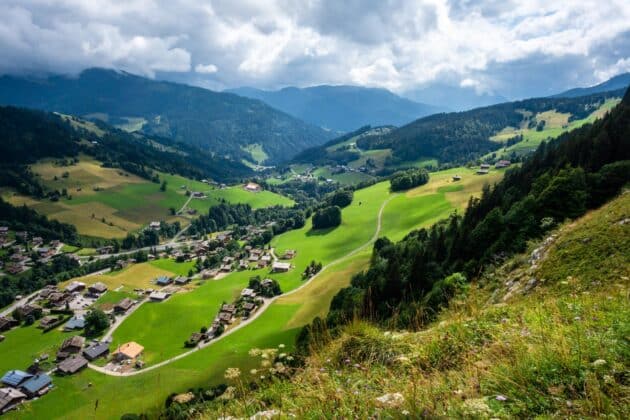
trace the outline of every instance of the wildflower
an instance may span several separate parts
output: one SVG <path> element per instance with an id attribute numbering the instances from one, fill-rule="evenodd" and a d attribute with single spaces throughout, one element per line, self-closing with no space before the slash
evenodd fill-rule
<path id="1" fill-rule="evenodd" d="M 402 410 L 401 414 L 405 416 L 411 415 L 409 414 L 411 413 L 407 410 Z"/>
<path id="2" fill-rule="evenodd" d="M 602 359 L 598 359 L 591 363 L 593 367 L 598 367 L 606 365 L 606 360 Z"/>
<path id="3" fill-rule="evenodd" d="M 400 393 L 388 393 L 376 398 L 377 403 L 384 407 L 398 407 L 404 403 L 404 396 Z"/>
<path id="4" fill-rule="evenodd" d="M 271 362 L 268 360 L 264 360 L 261 362 L 261 366 L 266 368 L 270 366 L 271 366 Z"/>
<path id="5" fill-rule="evenodd" d="M 251 369 L 250 372 L 251 373 L 249 374 L 256 375 L 258 371 L 256 370 L 258 369 Z"/>
<path id="6" fill-rule="evenodd" d="M 490 407 L 487 405 L 486 401 L 482 398 L 475 399 L 469 399 L 464 401 L 465 413 L 470 416 L 477 416 L 488 415 L 491 411 Z"/>
<path id="7" fill-rule="evenodd" d="M 270 419 L 275 417 L 279 415 L 278 411 L 274 409 L 270 410 L 262 411 L 255 413 L 252 417 L 251 415 L 250 420 L 257 420 Z"/>
<path id="8" fill-rule="evenodd" d="M 224 375 L 225 379 L 235 379 L 239 377 L 241 373 L 241 372 L 239 368 L 227 368 Z"/>
<path id="9" fill-rule="evenodd" d="M 286 357 L 286 353 L 280 353 L 278 356 L 278 358 L 282 359 Z"/>
<path id="10" fill-rule="evenodd" d="M 256 357 L 260 355 L 261 354 L 261 350 L 257 348 L 252 348 L 249 352 L 248 354 L 252 357 Z"/>
<path id="11" fill-rule="evenodd" d="M 219 398 L 223 400 L 230 400 L 234 398 L 235 396 L 236 390 L 233 386 L 229 386 Z"/>
<path id="12" fill-rule="evenodd" d="M 288 361 L 292 361 L 294 360 L 293 356 L 287 356 L 286 360 Z"/>
<path id="13" fill-rule="evenodd" d="M 285 345 L 284 344 L 280 344 L 279 343 L 278 348 L 285 348 Z"/>
<path id="14" fill-rule="evenodd" d="M 507 401 L 507 397 L 503 395 L 498 395 L 494 398 L 498 401 Z"/>

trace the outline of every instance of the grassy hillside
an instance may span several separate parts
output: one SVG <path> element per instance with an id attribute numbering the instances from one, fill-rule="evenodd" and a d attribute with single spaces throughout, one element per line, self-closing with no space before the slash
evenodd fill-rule
<path id="1" fill-rule="evenodd" d="M 452 418 L 597 417 L 627 418 L 630 414 L 630 392 L 627 387 L 629 309 L 626 301 L 630 290 L 630 230 L 630 193 L 626 193 L 612 202 L 574 222 L 560 227 L 548 240 L 531 244 L 529 250 L 542 246 L 542 260 L 532 264 L 529 253 L 516 256 L 490 272 L 452 301 L 435 322 L 420 332 L 391 332 L 360 322 L 347 326 L 338 338 L 320 348 L 288 380 L 277 365 L 271 370 L 258 355 L 251 358 L 257 369 L 254 381 L 261 387 L 247 396 L 207 405 L 204 418 L 214 418 L 219 411 L 223 416 L 248 417 L 260 412 L 273 410 L 281 416 L 304 418 L 330 417 L 393 418 L 444 417 Z M 241 376 L 228 381 L 237 394 L 253 375 L 244 371 Z"/>
<path id="2" fill-rule="evenodd" d="M 160 408 L 168 393 L 184 391 L 190 388 L 223 382 L 223 372 L 227 366 L 237 366 L 246 372 L 258 364 L 247 354 L 252 347 L 267 348 L 284 344 L 287 351 L 291 350 L 296 336 L 302 326 L 325 314 L 334 295 L 349 283 L 351 276 L 368 266 L 370 254 L 370 241 L 377 227 L 378 212 L 386 200 L 391 199 L 383 210 L 382 234 L 399 237 L 408 226 L 423 226 L 438 217 L 444 217 L 466 202 L 456 197 L 464 191 L 477 194 L 480 189 L 479 179 L 498 179 L 502 175 L 499 171 L 492 177 L 463 176 L 461 190 L 434 192 L 448 184 L 450 173 L 438 174 L 426 185 L 400 195 L 389 194 L 387 182 L 355 192 L 353 204 L 343 210 L 343 222 L 340 227 L 328 231 L 312 232 L 310 222 L 302 229 L 289 232 L 274 238 L 272 244 L 280 255 L 287 249 L 297 249 L 297 255 L 292 261 L 296 268 L 285 274 L 259 273 L 277 279 L 285 293 L 304 284 L 300 274 L 308 263 L 314 259 L 325 264 L 335 263 L 295 293 L 280 298 L 252 323 L 208 347 L 170 364 L 132 377 L 120 378 L 106 376 L 89 370 L 68 378 L 55 378 L 56 387 L 50 395 L 24 407 L 12 416 L 40 416 L 72 418 L 82 418 L 93 413 L 95 401 L 99 400 L 97 418 L 118 418 L 126 412 L 153 412 Z M 183 342 L 190 334 L 211 321 L 222 300 L 228 300 L 243 287 L 250 275 L 260 274 L 255 271 L 232 274 L 220 280 L 208 281 L 191 291 L 179 294 L 162 303 L 146 304 L 128 318 L 114 335 L 115 342 L 133 339 L 144 345 L 151 364 L 183 352 Z M 132 273 L 128 269 L 110 276 L 103 276 L 113 287 L 122 284 L 132 288 L 136 280 L 143 282 L 153 276 L 142 274 L 150 269 L 176 270 L 160 263 L 134 265 L 138 271 Z M 421 197 L 440 204 L 408 212 L 401 197 L 407 197 L 411 200 Z M 23 352 L 36 355 L 38 344 L 33 341 L 31 349 L 25 345 Z M 405 222 L 400 225 L 391 222 L 396 218 L 390 215 L 396 214 Z M 338 259 L 356 251 L 345 259 Z M 122 393 L 129 397 L 121 400 Z"/>
<path id="3" fill-rule="evenodd" d="M 47 189 L 60 191 L 65 188 L 72 199 L 61 198 L 58 202 L 15 194 L 13 190 L 5 190 L 3 197 L 14 205 L 24 204 L 53 219 L 74 224 L 81 235 L 105 238 L 121 238 L 154 220 L 187 222 L 183 217 L 170 215 L 170 209 L 180 210 L 189 199 L 185 194 L 186 190 L 205 192 L 207 198 L 191 200 L 188 207 L 203 213 L 222 199 L 235 203 L 248 203 L 254 208 L 276 205 L 289 206 L 293 204 L 292 200 L 268 191 L 253 193 L 244 190 L 241 185 L 223 189 L 215 188 L 201 182 L 174 175 L 159 173 L 160 180 L 168 183 L 165 191 L 160 191 L 160 185 L 134 175 L 120 169 L 104 168 L 101 163 L 83 154 L 76 164 L 60 166 L 55 159 L 42 160 L 31 166 L 32 171 Z"/>

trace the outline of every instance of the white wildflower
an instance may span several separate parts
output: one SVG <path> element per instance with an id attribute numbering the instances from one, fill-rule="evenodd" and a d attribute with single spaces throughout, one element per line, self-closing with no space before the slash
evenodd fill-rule
<path id="1" fill-rule="evenodd" d="M 598 367 L 603 366 L 607 364 L 606 360 L 602 359 L 598 359 L 591 363 L 593 367 Z"/>
<path id="2" fill-rule="evenodd" d="M 403 404 L 405 400 L 401 393 L 388 393 L 376 398 L 377 403 L 384 407 L 388 407 L 390 408 L 399 406 Z"/>
<path id="3" fill-rule="evenodd" d="M 239 368 L 227 368 L 224 375 L 225 379 L 234 379 L 238 378 L 241 374 L 241 372 Z"/>

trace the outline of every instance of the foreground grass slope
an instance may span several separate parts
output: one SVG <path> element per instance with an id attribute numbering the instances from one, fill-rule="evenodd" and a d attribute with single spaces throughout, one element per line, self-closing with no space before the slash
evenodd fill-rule
<path id="1" fill-rule="evenodd" d="M 247 373 L 229 382 L 234 388 L 233 397 L 206 406 L 204 418 L 223 416 L 247 417 L 268 409 L 282 418 L 320 418 L 324 417 L 393 418 L 445 417 L 450 418 L 596 417 L 627 418 L 630 414 L 630 390 L 628 386 L 630 315 L 628 296 L 630 289 L 630 193 L 626 192 L 612 202 L 574 222 L 561 227 L 547 240 L 531 245 L 539 259 L 530 259 L 530 253 L 519 255 L 488 271 L 480 280 L 451 302 L 433 323 L 420 332 L 389 331 L 361 322 L 346 327 L 341 336 L 314 352 L 305 365 L 286 380 L 276 366 L 273 374 L 259 356 L 251 358 L 259 363 L 256 380 L 265 384 L 259 390 L 239 399 L 239 386 L 251 379 Z M 276 379 L 259 379 L 261 375 L 275 374 Z"/>

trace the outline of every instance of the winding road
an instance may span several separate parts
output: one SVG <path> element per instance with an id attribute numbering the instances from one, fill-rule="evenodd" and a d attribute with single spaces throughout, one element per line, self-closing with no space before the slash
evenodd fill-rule
<path id="1" fill-rule="evenodd" d="M 253 316 L 227 331 L 217 338 L 206 343 L 199 344 L 198 346 L 190 350 L 156 364 L 140 370 L 136 370 L 128 372 L 115 372 L 90 363 L 88 367 L 101 373 L 112 376 L 134 376 L 162 367 L 185 357 L 219 341 L 248 325 L 260 316 L 273 302 L 282 297 L 289 296 L 303 289 L 324 272 L 331 267 L 340 263 L 350 258 L 365 249 L 378 239 L 382 225 L 382 215 L 387 204 L 399 194 L 394 194 L 383 202 L 378 212 L 376 229 L 374 235 L 365 243 L 339 258 L 323 266 L 319 272 L 305 282 L 300 286 L 288 292 L 265 300 L 263 305 L 255 312 Z M 112 336 L 115 328 L 109 331 L 108 336 Z M 116 328 L 120 325 L 119 323 Z"/>

